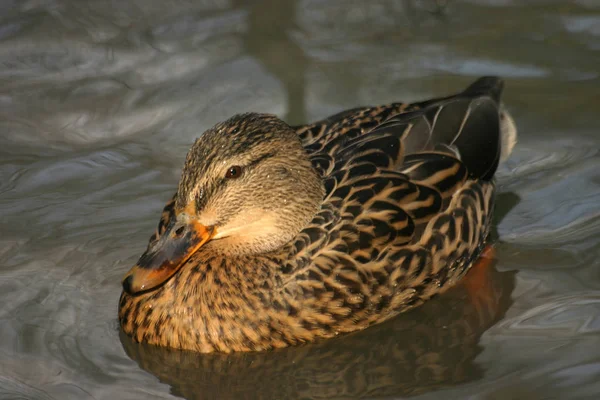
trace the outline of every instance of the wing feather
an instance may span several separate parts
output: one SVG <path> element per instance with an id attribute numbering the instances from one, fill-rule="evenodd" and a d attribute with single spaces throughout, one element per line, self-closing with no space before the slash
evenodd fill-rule
<path id="1" fill-rule="evenodd" d="M 302 297 L 316 296 L 319 309 L 312 311 L 324 318 L 328 314 L 337 331 L 352 330 L 379 321 L 420 303 L 463 275 L 479 252 L 489 229 L 494 190 L 493 177 L 501 152 L 500 102 L 501 81 L 484 77 L 458 95 L 412 104 L 397 103 L 380 107 L 366 107 L 339 114 L 315 124 L 296 128 L 314 164 L 323 176 L 326 194 L 322 209 L 309 228 L 300 234 L 293 248 L 301 263 L 290 267 L 289 285 L 300 285 Z M 352 315 L 353 326 L 346 325 L 346 315 Z M 336 313 L 328 312 L 328 303 Z M 340 299 L 354 299 L 352 303 Z"/>

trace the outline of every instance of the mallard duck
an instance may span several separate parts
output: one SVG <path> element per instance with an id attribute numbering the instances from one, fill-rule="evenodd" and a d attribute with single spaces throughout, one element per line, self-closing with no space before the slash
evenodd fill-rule
<path id="1" fill-rule="evenodd" d="M 490 228 L 495 188 L 493 178 L 499 162 L 508 156 L 517 138 L 514 122 L 501 105 L 502 80 L 485 76 L 457 95 L 410 104 L 401 103 L 350 109 L 313 124 L 293 127 L 272 115 L 252 113 L 237 115 L 209 129 L 195 141 L 187 156 L 177 191 L 164 208 L 158 227 L 136 265 L 124 276 L 118 318 L 123 331 L 137 341 L 163 346 L 205 352 L 261 351 L 305 343 L 363 329 L 389 319 L 420 304 L 457 283 L 463 277 L 483 249 Z"/>

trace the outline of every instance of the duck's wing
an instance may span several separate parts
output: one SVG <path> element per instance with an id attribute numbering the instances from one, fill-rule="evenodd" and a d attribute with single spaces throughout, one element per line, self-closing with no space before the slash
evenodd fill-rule
<path id="1" fill-rule="evenodd" d="M 478 80 L 461 93 L 452 96 L 410 104 L 398 103 L 384 106 L 363 108 L 346 111 L 315 124 L 297 130 L 303 138 L 305 147 L 315 162 L 318 169 L 326 175 L 328 171 L 323 171 L 324 166 L 335 167 L 326 159 L 345 160 L 358 152 L 358 148 L 367 148 L 388 154 L 397 165 L 388 167 L 397 170 L 406 156 L 425 151 L 439 151 L 461 159 L 467 165 L 472 176 L 491 178 L 496 168 L 502 152 L 510 151 L 516 139 L 516 133 L 512 119 L 501 107 L 500 98 L 503 85 L 500 79 L 492 77 L 485 77 Z M 386 140 L 402 142 L 402 146 L 384 148 Z"/>
<path id="2" fill-rule="evenodd" d="M 316 313 L 325 313 L 340 323 L 336 329 L 344 330 L 344 315 L 352 315 L 352 323 L 369 324 L 412 306 L 429 297 L 460 277 L 478 254 L 489 227 L 494 187 L 491 181 L 499 161 L 502 148 L 500 96 L 502 84 L 497 78 L 482 78 L 458 95 L 420 103 L 414 110 L 395 115 L 367 132 L 358 133 L 353 137 L 341 135 L 320 144 L 321 149 L 312 154 L 314 163 L 323 175 L 327 195 L 322 209 L 310 226 L 301 233 L 293 247 L 294 265 L 288 265 L 286 270 L 304 298 L 315 297 Z M 319 314 L 316 319 L 327 317 Z"/>
<path id="3" fill-rule="evenodd" d="M 350 140 L 374 128 L 385 121 L 392 116 L 411 110 L 417 105 L 408 103 L 397 102 L 385 105 L 361 107 L 343 111 L 322 120 L 306 125 L 301 125 L 292 127 L 300 137 L 305 148 L 311 153 L 315 153 L 319 151 L 329 142 L 341 136 L 345 136 Z"/>

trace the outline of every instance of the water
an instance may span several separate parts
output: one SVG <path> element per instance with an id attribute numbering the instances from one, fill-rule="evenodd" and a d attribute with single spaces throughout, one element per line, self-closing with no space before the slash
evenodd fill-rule
<path id="1" fill-rule="evenodd" d="M 431 1 L 264 0 L 251 2 L 230 0 L 156 1 L 6 0 L 0 7 L 0 399 L 168 399 L 183 396 L 190 398 L 354 398 L 414 396 L 419 399 L 596 399 L 600 393 L 600 128 L 600 4 L 597 0 L 524 2 L 508 0 L 455 1 L 441 8 Z M 501 74 L 507 82 L 505 99 L 520 128 L 520 140 L 514 154 L 499 172 L 499 200 L 495 267 L 484 272 L 484 297 L 469 301 L 464 285 L 419 309 L 367 331 L 315 345 L 262 354 L 200 356 L 139 346 L 119 335 L 116 313 L 121 278 L 144 249 L 164 203 L 175 189 L 185 153 L 195 137 L 216 122 L 238 112 L 253 110 L 275 113 L 294 123 L 310 120 L 356 105 L 420 99 L 457 91 L 482 74 Z"/>

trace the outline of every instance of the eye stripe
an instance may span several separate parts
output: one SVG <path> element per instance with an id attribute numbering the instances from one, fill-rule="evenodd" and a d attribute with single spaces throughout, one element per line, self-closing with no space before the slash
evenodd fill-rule
<path id="1" fill-rule="evenodd" d="M 266 153 L 250 162 L 246 167 L 247 168 L 253 167 L 266 159 L 273 157 L 276 154 L 273 152 L 268 152 L 270 153 Z"/>
<path id="2" fill-rule="evenodd" d="M 257 158 L 253 160 L 245 166 L 242 167 L 242 171 L 253 167 L 263 161 L 276 155 L 274 152 L 270 152 L 264 154 Z M 204 193 L 204 196 L 196 197 L 196 205 L 198 210 L 202 210 L 202 209 L 206 204 L 208 198 L 211 197 L 212 193 Z M 225 185 L 232 179 L 223 176 L 217 179 L 214 186 L 215 189 Z"/>

